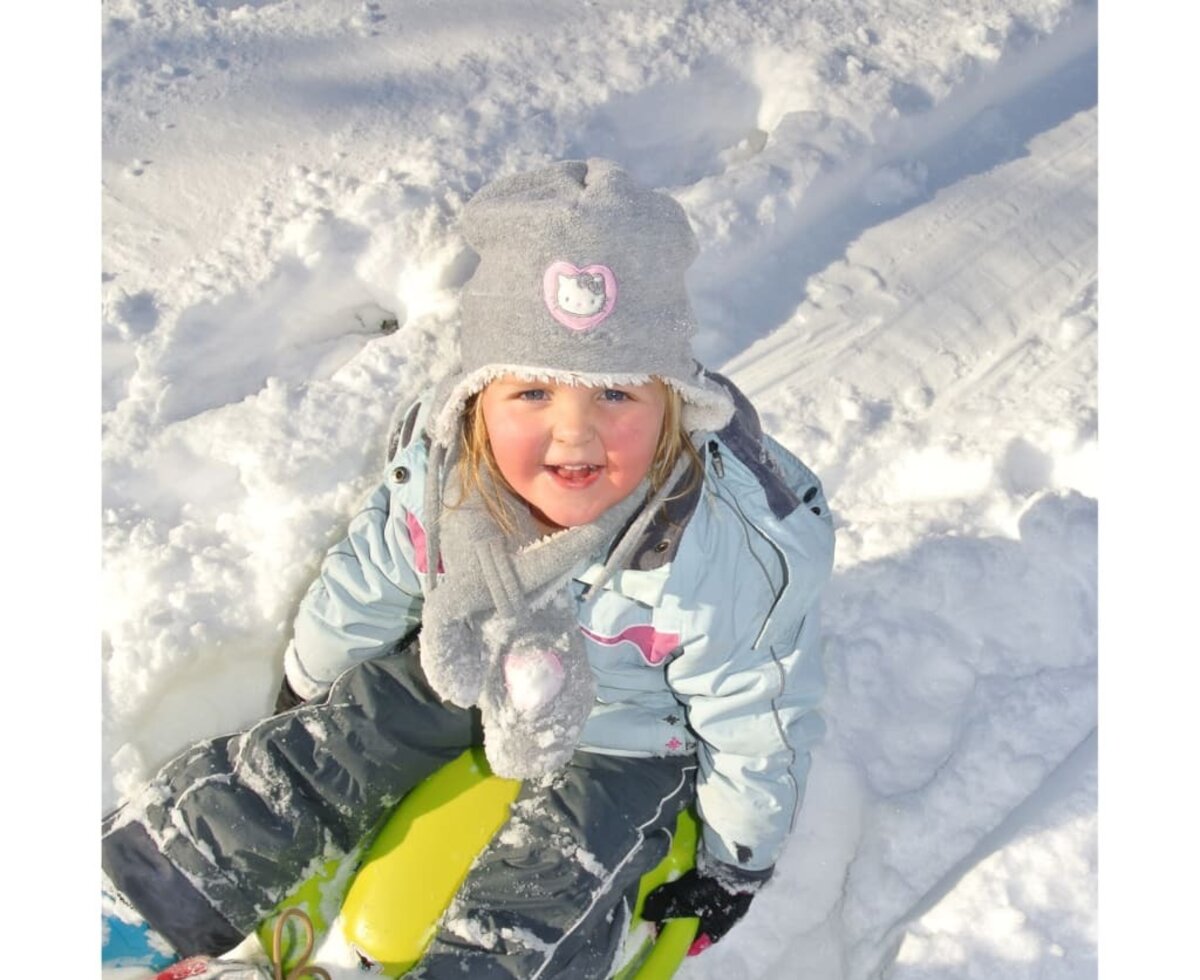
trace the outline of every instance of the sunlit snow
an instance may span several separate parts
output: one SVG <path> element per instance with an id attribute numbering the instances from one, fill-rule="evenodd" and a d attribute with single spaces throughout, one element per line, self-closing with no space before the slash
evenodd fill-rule
<path id="1" fill-rule="evenodd" d="M 271 710 L 294 609 L 323 556 L 381 472 L 387 422 L 425 383 L 451 367 L 457 291 L 473 267 L 454 224 L 465 200 L 488 179 L 567 156 L 607 156 L 681 200 L 703 249 L 689 277 L 701 326 L 697 353 L 751 395 L 768 431 L 821 475 L 833 509 L 839 553 L 822 612 L 829 680 L 826 741 L 815 756 L 806 802 L 775 878 L 729 938 L 681 968 L 681 980 L 736 977 L 807 980 L 1087 979 L 1096 976 L 1097 103 L 1095 5 L 1071 0 L 746 0 L 739 2 L 560 0 L 322 0 L 104 0 L 103 23 L 103 808 L 109 808 L 189 741 L 246 725 Z M 333 942 L 321 954 L 337 978 L 357 975 Z"/>

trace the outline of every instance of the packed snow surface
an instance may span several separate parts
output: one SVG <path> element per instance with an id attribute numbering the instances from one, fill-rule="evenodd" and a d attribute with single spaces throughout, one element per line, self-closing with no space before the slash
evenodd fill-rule
<path id="1" fill-rule="evenodd" d="M 684 980 L 735 976 L 823 980 L 1091 978 L 1096 974 L 1096 569 L 1097 509 L 1096 11 L 1072 0 L 742 0 L 349 1 L 107 0 L 103 5 L 103 809 L 191 741 L 245 725 L 271 709 L 293 613 L 321 558 L 381 472 L 386 424 L 397 407 L 452 365 L 457 290 L 472 268 L 454 222 L 466 198 L 489 179 L 563 157 L 608 156 L 683 203 L 702 243 L 690 280 L 702 328 L 697 353 L 753 397 L 767 430 L 821 474 L 834 511 L 838 553 L 823 611 L 828 666 L 827 739 L 815 756 L 806 802 L 775 878 L 734 933 L 679 971 Z M 331 946 L 323 955 L 335 976 L 356 976 Z"/>

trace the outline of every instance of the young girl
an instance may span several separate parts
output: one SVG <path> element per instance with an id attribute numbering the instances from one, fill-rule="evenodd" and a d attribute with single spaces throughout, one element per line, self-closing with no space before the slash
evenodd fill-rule
<path id="1" fill-rule="evenodd" d="M 463 213 L 463 228 L 480 261 L 462 296 L 461 369 L 411 405 L 393 434 L 384 481 L 328 554 L 296 617 L 277 714 L 246 732 L 204 743 L 176 758 L 105 824 L 102 863 L 113 886 L 179 954 L 216 954 L 235 945 L 318 863 L 354 848 L 408 790 L 465 749 L 482 742 L 493 772 L 525 780 L 508 824 L 478 858 L 413 977 L 604 977 L 612 968 L 641 876 L 662 860 L 679 811 L 693 803 L 703 827 L 697 869 L 649 897 L 646 918 L 701 917 L 699 948 L 722 937 L 771 875 L 800 805 L 812 743 L 821 735 L 817 597 L 831 570 L 834 533 L 817 477 L 760 429 L 753 408 L 729 381 L 696 365 L 689 346 L 694 327 L 683 276 L 698 247 L 683 211 L 671 197 L 644 189 L 609 161 L 589 159 L 499 180 L 479 192 Z"/>

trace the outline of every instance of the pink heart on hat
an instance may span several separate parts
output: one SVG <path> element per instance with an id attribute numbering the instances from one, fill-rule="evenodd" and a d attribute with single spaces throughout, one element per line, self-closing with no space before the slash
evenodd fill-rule
<path id="1" fill-rule="evenodd" d="M 551 264 L 543 274 L 544 300 L 550 314 L 556 321 L 570 329 L 580 331 L 590 329 L 608 317 L 614 308 L 617 296 L 617 284 L 615 276 L 607 266 L 595 264 L 580 268 L 569 262 L 560 260 Z M 594 299 L 601 295 L 596 291 L 597 279 L 602 289 L 602 305 L 595 309 Z"/>

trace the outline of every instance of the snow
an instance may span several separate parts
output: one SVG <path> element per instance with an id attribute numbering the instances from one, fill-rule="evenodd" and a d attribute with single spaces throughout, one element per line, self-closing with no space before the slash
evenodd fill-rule
<path id="1" fill-rule="evenodd" d="M 821 980 L 1094 977 L 1097 971 L 1097 166 L 1096 7 L 1081 0 L 817 0 L 810 2 L 359 0 L 107 0 L 102 6 L 102 574 L 101 809 L 107 810 L 189 741 L 251 723 L 271 708 L 292 614 L 319 561 L 377 477 L 392 411 L 453 359 L 447 329 L 470 264 L 453 222 L 465 199 L 488 178 L 565 156 L 606 154 L 683 202 L 703 247 L 691 276 L 703 360 L 734 378 L 760 407 L 765 428 L 820 473 L 835 513 L 838 556 L 823 612 L 829 668 L 828 737 L 815 757 L 805 805 L 775 878 L 733 934 L 679 971 L 683 980 L 739 975 Z M 1105 472 L 1127 474 L 1150 455 L 1148 446 Z M 1165 418 L 1186 418 L 1189 406 L 1164 405 Z"/>
<path id="2" fill-rule="evenodd" d="M 504 662 L 504 675 L 511 702 L 519 713 L 532 713 L 550 702 L 563 686 L 565 674 L 559 655 L 551 650 L 536 650 L 511 653 Z"/>

